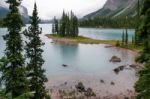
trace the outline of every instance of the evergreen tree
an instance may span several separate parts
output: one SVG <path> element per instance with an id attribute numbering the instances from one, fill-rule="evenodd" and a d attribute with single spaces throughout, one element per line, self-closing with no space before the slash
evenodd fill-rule
<path id="1" fill-rule="evenodd" d="M 135 38 L 136 37 L 132 36 L 132 44 L 135 44 Z"/>
<path id="2" fill-rule="evenodd" d="M 54 20 L 55 18 L 54 22 L 55 21 L 54 23 L 56 24 L 54 25 L 56 34 L 60 33 L 59 32 L 58 20 L 57 20 L 55 16 Z"/>
<path id="3" fill-rule="evenodd" d="M 65 22 L 66 15 L 64 11 L 63 12 L 63 13 L 61 21 L 60 32 L 60 36 L 65 36 L 66 24 L 66 20 Z"/>
<path id="4" fill-rule="evenodd" d="M 73 33 L 73 22 L 74 14 L 71 10 L 70 17 L 70 36 L 74 36 L 72 35 Z"/>
<path id="5" fill-rule="evenodd" d="M 55 24 L 53 22 L 52 27 L 52 33 L 55 34 Z"/>
<path id="6" fill-rule="evenodd" d="M 41 48 L 44 44 L 41 40 L 39 36 L 42 32 L 40 28 L 39 29 L 39 24 L 40 20 L 38 16 L 38 13 L 36 4 L 35 2 L 34 7 L 33 13 L 32 15 L 30 19 L 31 19 L 31 26 L 28 28 L 29 29 L 24 31 L 24 35 L 28 38 L 28 41 L 26 43 L 26 47 L 25 47 L 27 55 L 26 53 L 26 55 L 29 60 L 29 62 L 27 63 L 28 77 L 29 81 L 30 79 L 30 91 L 34 92 L 34 97 L 31 99 L 44 99 L 45 96 L 46 98 L 46 92 L 44 84 L 47 80 L 46 76 L 44 75 L 45 71 L 42 67 L 42 66 L 44 62 L 43 57 L 42 59 L 42 54 L 43 50 Z"/>
<path id="7" fill-rule="evenodd" d="M 74 37 L 77 37 L 78 35 L 79 30 L 78 29 L 78 20 L 76 16 L 74 16 L 73 24 L 74 28 Z"/>
<path id="8" fill-rule="evenodd" d="M 126 28 L 125 39 L 125 44 L 128 45 L 128 30 Z"/>
<path id="9" fill-rule="evenodd" d="M 149 39 L 147 39 L 145 43 L 145 47 L 140 57 L 137 58 L 138 62 L 145 63 L 144 67 L 139 73 L 139 80 L 136 82 L 135 87 L 136 92 L 138 93 L 137 98 L 138 99 L 149 99 L 150 91 L 150 78 L 149 80 L 150 76 L 150 44 L 149 40 L 150 42 L 150 36 Z"/>
<path id="10" fill-rule="evenodd" d="M 136 82 L 135 87 L 136 92 L 138 93 L 137 98 L 138 99 L 149 99 L 150 97 L 150 41 L 149 43 L 150 39 L 150 0 L 144 0 L 143 9 L 142 8 L 142 13 L 141 13 L 144 18 L 143 22 L 144 21 L 143 23 L 142 21 L 142 31 L 138 31 L 141 32 L 141 36 L 140 36 L 143 43 L 144 41 L 144 48 L 142 52 L 140 57 L 137 58 L 137 61 L 141 63 L 144 63 L 144 67 L 139 73 L 139 80 Z"/>
<path id="11" fill-rule="evenodd" d="M 58 29 L 58 21 L 55 16 L 54 18 L 53 22 L 54 20 L 52 27 L 53 34 L 58 34 L 59 30 Z"/>
<path id="12" fill-rule="evenodd" d="M 4 25 L 7 27 L 8 32 L 9 33 L 4 36 L 4 39 L 6 42 L 5 56 L 1 59 L 0 65 L 1 77 L 1 82 L 5 87 L 5 94 L 9 93 L 12 95 L 12 99 L 13 99 L 23 94 L 28 92 L 28 81 L 26 77 L 26 71 L 24 62 L 24 58 L 22 54 L 23 49 L 22 38 L 20 33 L 23 25 L 23 23 L 21 19 L 21 14 L 20 16 L 18 8 L 21 3 L 21 0 L 7 0 L 7 2 L 9 5 L 9 10 L 10 10 L 6 18 L 4 19 L 5 23 Z"/>
<path id="13" fill-rule="evenodd" d="M 122 45 L 124 45 L 125 41 L 125 34 L 123 29 L 122 38 Z"/>
<path id="14" fill-rule="evenodd" d="M 65 19 L 66 23 L 66 27 L 65 25 L 66 29 L 65 32 L 66 30 L 66 36 L 70 36 L 70 22 L 69 15 L 70 14 L 66 15 Z"/>
<path id="15" fill-rule="evenodd" d="M 141 12 L 141 16 L 142 18 L 143 16 L 142 21 L 141 23 L 143 24 L 139 25 L 138 29 L 139 27 L 138 32 L 138 34 L 139 38 L 142 43 L 146 40 L 144 39 L 147 39 L 149 34 L 148 35 L 148 31 L 150 28 L 150 23 L 149 25 L 150 17 L 150 13 L 149 12 L 150 8 L 149 10 L 150 6 L 150 0 L 144 0 L 143 7 Z"/>
<path id="16" fill-rule="evenodd" d="M 138 18 L 139 20 L 140 16 L 140 0 L 138 0 L 137 5 Z"/>

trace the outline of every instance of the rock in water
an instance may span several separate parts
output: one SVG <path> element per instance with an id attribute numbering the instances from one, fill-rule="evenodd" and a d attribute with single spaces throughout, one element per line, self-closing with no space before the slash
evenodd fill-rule
<path id="1" fill-rule="evenodd" d="M 139 67 L 141 67 L 137 64 L 132 64 L 128 66 L 130 66 L 130 67 L 135 69 Z"/>
<path id="2" fill-rule="evenodd" d="M 110 62 L 121 62 L 121 59 L 120 58 L 116 56 L 112 56 L 112 59 L 111 57 Z"/>
<path id="3" fill-rule="evenodd" d="M 79 93 L 80 92 L 85 92 L 85 87 L 82 82 L 80 82 L 75 86 Z"/>
<path id="4" fill-rule="evenodd" d="M 68 67 L 68 65 L 64 64 L 61 65 L 64 67 Z"/>

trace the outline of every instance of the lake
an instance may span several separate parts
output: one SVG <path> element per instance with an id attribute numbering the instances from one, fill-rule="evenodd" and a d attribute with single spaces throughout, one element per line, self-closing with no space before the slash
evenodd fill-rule
<path id="1" fill-rule="evenodd" d="M 134 69 L 129 70 L 125 70 L 119 73 L 118 75 L 114 73 L 113 69 L 119 66 L 123 65 L 127 65 L 135 63 L 134 60 L 136 56 L 136 53 L 132 51 L 119 48 L 112 47 L 110 48 L 106 48 L 104 44 L 84 44 L 70 45 L 66 45 L 51 43 L 53 41 L 49 39 L 44 35 L 51 33 L 51 25 L 49 24 L 42 24 L 40 25 L 43 29 L 43 34 L 42 32 L 41 37 L 42 41 L 46 44 L 43 47 L 44 51 L 43 56 L 45 60 L 44 68 L 46 69 L 46 74 L 49 80 L 50 81 L 46 84 L 48 89 L 49 88 L 57 89 L 62 88 L 66 88 L 66 87 L 62 86 L 65 82 L 69 82 L 67 88 L 74 85 L 75 84 L 80 81 L 81 81 L 88 87 L 92 87 L 97 93 L 101 93 L 100 92 L 104 95 L 108 94 L 115 94 L 115 95 L 123 93 L 127 93 L 127 90 L 134 90 L 133 87 L 134 84 L 137 79 Z M 96 39 L 109 40 L 120 40 L 121 38 L 123 29 L 108 29 L 88 28 L 80 28 L 79 31 L 79 35 L 80 35 Z M 5 43 L 3 40 L 2 35 L 6 34 L 6 29 L 4 28 L 0 28 L 0 56 L 4 55 L 3 54 L 3 51 L 5 47 Z M 109 62 L 110 58 L 115 55 L 121 58 L 122 62 L 120 63 L 113 63 Z M 129 38 L 131 41 L 131 39 L 134 34 L 134 29 L 130 29 L 128 30 L 129 34 Z M 101 79 L 105 81 L 105 84 L 100 83 Z M 113 82 L 111 81 L 115 82 L 115 85 L 113 86 L 109 83 Z M 63 67 L 62 64 L 66 64 L 69 66 L 67 67 Z"/>

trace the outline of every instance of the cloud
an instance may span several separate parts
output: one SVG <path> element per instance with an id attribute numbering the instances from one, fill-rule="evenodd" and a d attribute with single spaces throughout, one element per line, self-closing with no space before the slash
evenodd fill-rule
<path id="1" fill-rule="evenodd" d="M 79 17 L 81 17 L 87 14 L 97 10 L 101 8 L 104 4 L 107 1 L 105 0 L 36 0 L 38 8 L 38 10 L 40 18 L 45 19 L 51 19 L 55 16 L 59 18 L 61 15 L 63 10 L 67 11 L 71 11 L 71 10 Z M 29 15 L 31 15 L 33 8 L 33 7 L 35 0 L 23 0 L 22 3 L 26 8 L 27 6 L 28 12 L 29 10 Z"/>

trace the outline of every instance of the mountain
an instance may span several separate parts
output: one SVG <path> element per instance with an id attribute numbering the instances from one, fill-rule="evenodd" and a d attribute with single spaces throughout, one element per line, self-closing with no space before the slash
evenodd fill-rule
<path id="1" fill-rule="evenodd" d="M 0 0 L 0 19 L 4 19 L 2 18 L 6 17 L 6 16 L 9 11 L 9 6 L 4 0 Z M 19 11 L 21 15 L 22 20 L 26 23 L 30 22 L 29 21 L 28 11 L 26 7 L 25 9 L 25 7 L 21 5 L 20 7 L 19 5 Z"/>
<path id="2" fill-rule="evenodd" d="M 138 0 L 107 0 L 103 7 L 104 8 L 102 8 L 98 10 L 83 17 L 83 19 L 93 18 L 96 17 L 100 17 L 98 16 L 103 17 L 117 17 L 128 16 L 132 17 L 137 15 L 137 6 Z"/>

